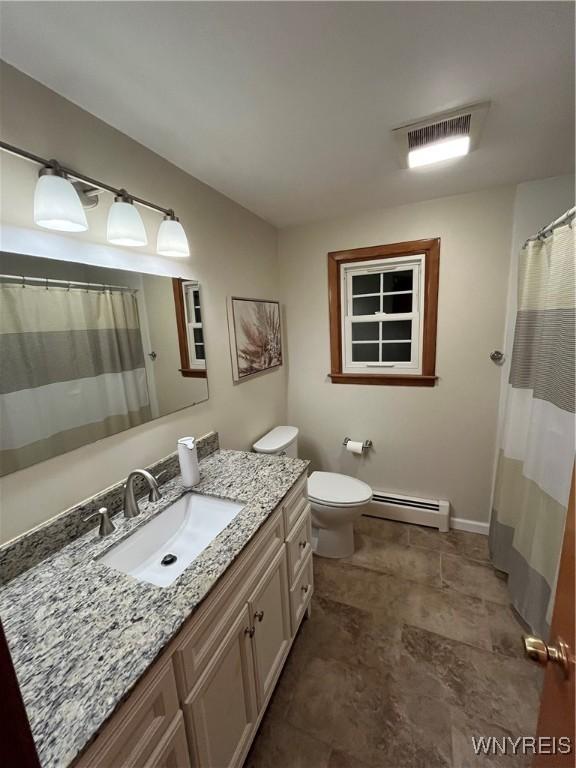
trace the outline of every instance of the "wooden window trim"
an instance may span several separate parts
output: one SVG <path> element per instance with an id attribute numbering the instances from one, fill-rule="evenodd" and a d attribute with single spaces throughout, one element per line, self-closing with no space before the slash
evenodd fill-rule
<path id="1" fill-rule="evenodd" d="M 172 280 L 176 317 L 181 365 L 180 372 L 183 377 L 194 378 L 207 378 L 207 369 L 196 369 L 190 368 L 188 345 L 186 326 L 186 318 L 183 293 L 182 287 L 184 280 L 180 278 L 173 278 Z"/>
<path id="2" fill-rule="evenodd" d="M 434 386 L 437 379 L 435 368 L 439 276 L 440 238 L 434 238 L 331 252 L 328 256 L 329 313 L 330 329 L 331 367 L 330 377 L 333 384 L 350 384 L 412 386 Z M 343 373 L 342 369 L 341 274 L 342 265 L 371 260 L 413 256 L 424 254 L 425 267 L 422 360 L 422 373 L 417 375 L 405 374 L 363 374 Z"/>

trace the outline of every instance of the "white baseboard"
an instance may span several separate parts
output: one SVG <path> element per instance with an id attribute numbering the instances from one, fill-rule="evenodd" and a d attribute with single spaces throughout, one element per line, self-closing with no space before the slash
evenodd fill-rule
<path id="1" fill-rule="evenodd" d="M 489 523 L 464 519 L 462 518 L 452 518 L 450 520 L 450 526 L 452 529 L 481 534 L 487 536 L 489 533 Z"/>
<path id="2" fill-rule="evenodd" d="M 489 532 L 489 523 L 448 516 L 448 502 L 442 503 L 440 511 L 435 511 L 411 508 L 403 508 L 371 502 L 364 513 L 369 516 L 405 523 L 438 528 L 440 532 L 445 532 L 449 529 L 475 533 L 488 536 Z"/>
<path id="3" fill-rule="evenodd" d="M 386 504 L 374 499 L 367 507 L 365 514 L 371 516 L 394 521 L 425 526 L 438 528 L 439 532 L 447 532 L 449 529 L 449 501 L 441 500 L 436 502 L 437 509 L 426 509 L 413 506 L 398 506 L 394 504 Z M 398 497 L 406 500 L 410 497 Z"/>
<path id="4" fill-rule="evenodd" d="M 378 490 L 374 490 L 373 498 L 364 511 L 366 515 L 399 522 L 437 528 L 441 532 L 446 532 L 451 529 L 487 535 L 489 534 L 489 522 L 481 522 L 452 516 L 449 501 L 444 499 L 426 499 Z"/>

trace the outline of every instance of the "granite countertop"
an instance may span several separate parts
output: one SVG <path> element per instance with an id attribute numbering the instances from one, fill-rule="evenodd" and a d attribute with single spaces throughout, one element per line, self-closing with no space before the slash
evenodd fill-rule
<path id="1" fill-rule="evenodd" d="M 308 466 L 304 460 L 225 450 L 216 452 L 200 462 L 201 480 L 193 491 L 243 502 L 244 508 L 170 587 L 162 588 L 133 579 L 93 559 L 185 493 L 178 476 L 162 485 L 163 498 L 156 503 L 140 500 L 141 515 L 131 521 L 115 516 L 116 532 L 101 540 L 95 528 L 10 582 L 0 592 L 0 612 L 42 767 L 64 768 L 78 755 L 210 591 Z"/>

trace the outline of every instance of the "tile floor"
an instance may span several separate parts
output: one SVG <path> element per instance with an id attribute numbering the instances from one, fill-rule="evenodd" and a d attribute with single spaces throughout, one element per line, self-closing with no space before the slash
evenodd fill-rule
<path id="1" fill-rule="evenodd" d="M 439 533 L 435 530 L 364 517 L 357 523 L 356 552 L 346 561 L 314 558 L 315 590 L 311 618 L 302 625 L 246 764 L 247 768 L 491 768 L 529 766 L 527 758 L 474 756 L 471 735 L 517 736 L 534 734 L 542 679 L 540 669 L 522 657 L 520 641 L 524 630 L 508 605 L 505 581 L 489 566 L 486 536 L 461 532 Z"/>

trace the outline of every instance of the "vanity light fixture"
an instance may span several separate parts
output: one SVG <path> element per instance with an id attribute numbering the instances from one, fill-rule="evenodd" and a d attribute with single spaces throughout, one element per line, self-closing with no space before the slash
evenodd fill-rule
<path id="1" fill-rule="evenodd" d="M 184 229 L 172 210 L 164 218 L 159 229 L 157 243 L 157 254 L 173 257 L 189 257 L 189 248 L 187 238 Z"/>
<path id="2" fill-rule="evenodd" d="M 34 220 L 37 225 L 48 229 L 72 232 L 87 231 L 88 225 L 81 201 L 76 190 L 56 161 L 51 161 L 40 170 L 34 196 Z"/>
<path id="3" fill-rule="evenodd" d="M 144 207 L 164 215 L 158 234 L 157 250 L 159 254 L 174 257 L 188 257 L 190 253 L 188 241 L 184 230 L 173 210 L 130 194 L 124 189 L 115 187 L 64 166 L 54 160 L 48 160 L 0 140 L 1 150 L 41 166 L 34 198 L 34 221 L 38 226 L 68 232 L 87 231 L 88 225 L 84 209 L 94 208 L 98 201 L 98 193 L 107 192 L 114 194 L 114 201 L 109 212 L 107 226 L 107 240 L 113 244 L 132 247 L 147 245 L 148 240 L 143 222 L 136 205 Z"/>
<path id="4" fill-rule="evenodd" d="M 108 213 L 107 230 L 107 239 L 110 243 L 123 246 L 134 247 L 146 245 L 148 241 L 144 225 L 139 212 L 133 203 L 132 199 L 125 190 L 120 190 L 120 194 L 116 195 Z"/>

